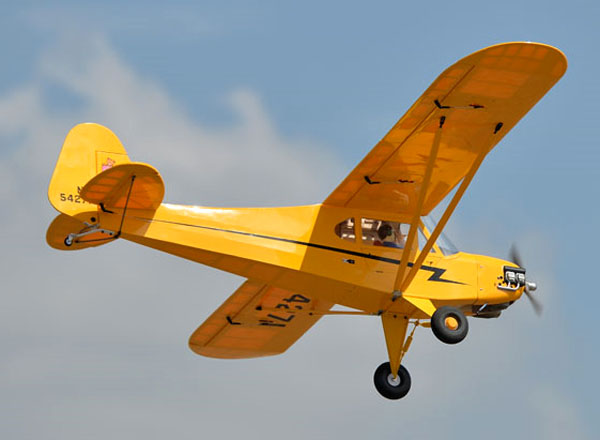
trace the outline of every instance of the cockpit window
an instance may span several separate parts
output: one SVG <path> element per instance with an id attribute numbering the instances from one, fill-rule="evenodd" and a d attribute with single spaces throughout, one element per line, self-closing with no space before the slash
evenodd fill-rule
<path id="1" fill-rule="evenodd" d="M 442 232 L 437 240 L 437 244 L 441 251 L 443 255 L 447 256 L 455 254 L 459 252 L 458 248 L 454 245 L 446 235 Z M 422 221 L 425 227 L 432 233 L 436 226 L 437 222 L 430 216 L 425 216 L 427 217 L 422 217 Z"/>
<path id="2" fill-rule="evenodd" d="M 404 248 L 407 232 L 408 234 L 409 225 L 401 223 L 367 218 L 361 218 L 362 240 L 363 244 L 396 248 Z"/>
<path id="3" fill-rule="evenodd" d="M 410 226 L 409 224 L 375 219 L 365 218 L 361 218 L 362 236 L 362 243 L 368 245 L 388 247 L 404 249 Z M 418 229 L 418 250 L 423 248 L 427 240 L 421 228 Z M 434 248 L 429 252 L 435 252 Z"/>
<path id="4" fill-rule="evenodd" d="M 355 230 L 355 223 L 354 218 L 349 218 L 339 223 L 335 227 L 335 232 L 337 236 L 343 239 L 351 242 L 355 242 L 356 237 Z"/>

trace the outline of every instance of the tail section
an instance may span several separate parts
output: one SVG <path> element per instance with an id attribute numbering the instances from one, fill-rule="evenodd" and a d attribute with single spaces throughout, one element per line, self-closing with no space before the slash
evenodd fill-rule
<path id="1" fill-rule="evenodd" d="M 62 149 L 48 189 L 48 198 L 51 203 L 61 214 L 55 218 L 48 229 L 46 239 L 50 246 L 62 250 L 75 250 L 103 244 L 119 237 L 128 210 L 156 210 L 162 201 L 164 193 L 164 184 L 158 171 L 149 165 L 130 161 L 124 148 L 118 138 L 108 129 L 98 124 L 87 123 L 75 126 L 68 134 Z M 106 229 L 100 224 L 106 221 L 111 224 L 119 224 L 118 228 Z"/>
<path id="2" fill-rule="evenodd" d="M 80 195 L 81 188 L 91 179 L 104 170 L 111 168 L 115 165 L 129 163 L 130 159 L 120 141 L 112 131 L 98 124 L 90 123 L 84 123 L 76 126 L 68 133 L 59 156 L 48 190 L 48 199 L 55 209 L 64 214 L 72 216 L 85 211 L 96 210 L 96 206 L 91 205 L 83 200 Z"/>

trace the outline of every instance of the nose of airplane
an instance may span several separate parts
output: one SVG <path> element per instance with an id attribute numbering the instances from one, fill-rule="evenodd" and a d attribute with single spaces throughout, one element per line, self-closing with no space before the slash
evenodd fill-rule
<path id="1" fill-rule="evenodd" d="M 536 314 L 541 315 L 543 308 L 542 304 L 530 293 L 538 289 L 537 283 L 532 281 L 528 281 L 525 276 L 525 270 L 519 253 L 517 247 L 513 244 L 510 250 L 510 260 L 522 269 L 522 283 L 521 281 L 520 274 L 516 276 L 519 278 L 519 284 L 524 287 L 524 292 L 527 297 L 532 305 Z M 505 277 L 509 277 L 509 271 L 505 271 Z"/>

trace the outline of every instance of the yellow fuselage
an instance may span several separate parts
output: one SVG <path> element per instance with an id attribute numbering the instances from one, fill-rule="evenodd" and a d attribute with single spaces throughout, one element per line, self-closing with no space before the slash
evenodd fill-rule
<path id="1" fill-rule="evenodd" d="M 407 313 L 414 317 L 424 317 L 407 302 L 399 301 L 389 304 L 403 249 L 374 246 L 362 243 L 359 238 L 354 242 L 343 240 L 334 233 L 335 226 L 345 219 L 367 217 L 401 222 L 403 218 L 390 218 L 389 213 L 368 212 L 322 205 L 270 208 L 213 208 L 163 204 L 155 211 L 128 211 L 120 237 L 181 257 L 245 277 L 371 313 L 383 310 Z M 437 250 L 429 254 L 414 280 L 404 294 L 411 297 L 430 299 L 435 306 L 450 305 L 461 307 L 469 315 L 473 305 L 509 303 L 520 297 L 522 289 L 512 292 L 496 288 L 503 274 L 503 266 L 513 264 L 499 259 L 459 252 L 445 257 L 436 246 Z M 121 210 L 111 213 L 100 212 L 100 221 L 104 227 L 117 229 L 121 220 Z"/>

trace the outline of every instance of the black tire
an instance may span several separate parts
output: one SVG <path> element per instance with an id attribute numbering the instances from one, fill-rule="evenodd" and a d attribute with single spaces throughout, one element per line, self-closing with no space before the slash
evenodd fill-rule
<path id="1" fill-rule="evenodd" d="M 468 322 L 466 316 L 457 308 L 449 306 L 443 306 L 435 311 L 431 319 L 431 328 L 435 336 L 441 341 L 447 344 L 456 344 L 464 340 L 468 332 Z M 458 327 L 454 329 L 449 328 L 446 324 L 447 322 L 447 318 L 454 318 L 458 324 Z"/>
<path id="2" fill-rule="evenodd" d="M 392 400 L 396 400 L 406 396 L 411 387 L 411 378 L 407 370 L 404 366 L 400 366 L 397 377 L 398 380 L 394 382 L 389 362 L 385 362 L 377 368 L 374 374 L 374 385 L 378 392 L 384 397 Z"/>

